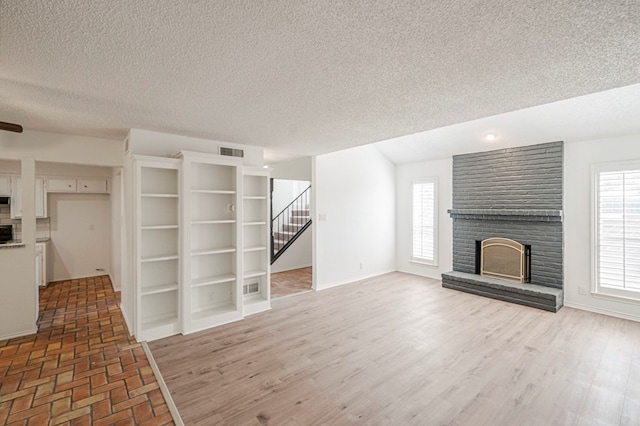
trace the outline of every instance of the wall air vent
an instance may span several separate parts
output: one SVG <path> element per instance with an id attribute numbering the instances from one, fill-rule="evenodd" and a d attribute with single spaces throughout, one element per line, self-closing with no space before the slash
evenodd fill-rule
<path id="1" fill-rule="evenodd" d="M 219 149 L 219 154 L 225 156 L 237 157 L 242 158 L 244 157 L 244 150 L 240 149 L 226 147 L 220 146 Z"/>
<path id="2" fill-rule="evenodd" d="M 253 282 L 243 284 L 243 294 L 246 295 L 250 295 L 260 293 L 260 283 L 257 281 Z"/>

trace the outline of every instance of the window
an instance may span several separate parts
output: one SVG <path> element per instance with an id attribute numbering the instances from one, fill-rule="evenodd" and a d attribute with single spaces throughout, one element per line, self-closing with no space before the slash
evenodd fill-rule
<path id="1" fill-rule="evenodd" d="M 632 163 L 602 164 L 594 167 L 595 210 L 594 215 L 595 244 L 594 269 L 595 285 L 594 291 L 599 294 L 629 298 L 640 299 L 640 163 Z"/>
<path id="2" fill-rule="evenodd" d="M 437 178 L 425 178 L 413 181 L 413 213 L 412 228 L 413 232 L 412 261 L 433 265 L 437 265 L 437 188 Z"/>

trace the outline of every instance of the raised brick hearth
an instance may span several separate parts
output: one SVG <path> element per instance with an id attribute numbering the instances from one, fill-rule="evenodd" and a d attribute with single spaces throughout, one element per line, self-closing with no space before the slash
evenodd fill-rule
<path id="1" fill-rule="evenodd" d="M 453 158 L 453 207 L 449 212 L 453 220 L 453 271 L 442 275 L 443 287 L 450 288 L 556 312 L 563 305 L 563 204 L 563 142 L 553 142 L 537 145 L 455 156 Z M 493 237 L 508 238 L 531 247 L 531 283 L 517 283 L 476 275 L 476 242 Z"/>
<path id="2" fill-rule="evenodd" d="M 467 292 L 496 299 L 537 308 L 553 312 L 557 312 L 563 304 L 563 290 L 532 284 L 521 284 L 473 274 L 452 271 L 447 273 L 442 274 L 442 283 L 443 287 Z"/>

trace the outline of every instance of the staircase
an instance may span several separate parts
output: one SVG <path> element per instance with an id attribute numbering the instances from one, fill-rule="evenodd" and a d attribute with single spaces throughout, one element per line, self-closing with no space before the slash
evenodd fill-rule
<path id="1" fill-rule="evenodd" d="M 310 221 L 310 215 L 308 206 L 298 207 L 292 210 L 292 214 L 289 218 L 289 223 L 283 224 L 281 231 L 274 231 L 274 251 L 279 251 Z"/>
<path id="2" fill-rule="evenodd" d="M 309 208 L 310 186 L 305 190 L 281 212 L 276 217 L 272 219 L 272 240 L 271 263 L 273 264 L 277 259 L 311 224 L 310 212 Z"/>

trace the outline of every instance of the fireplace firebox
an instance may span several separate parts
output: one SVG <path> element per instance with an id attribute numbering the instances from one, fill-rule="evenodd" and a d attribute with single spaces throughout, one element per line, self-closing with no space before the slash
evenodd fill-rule
<path id="1" fill-rule="evenodd" d="M 476 274 L 499 279 L 521 283 L 529 283 L 531 280 L 531 246 L 520 243 L 511 239 L 499 237 L 494 237 L 483 240 L 476 240 Z"/>

